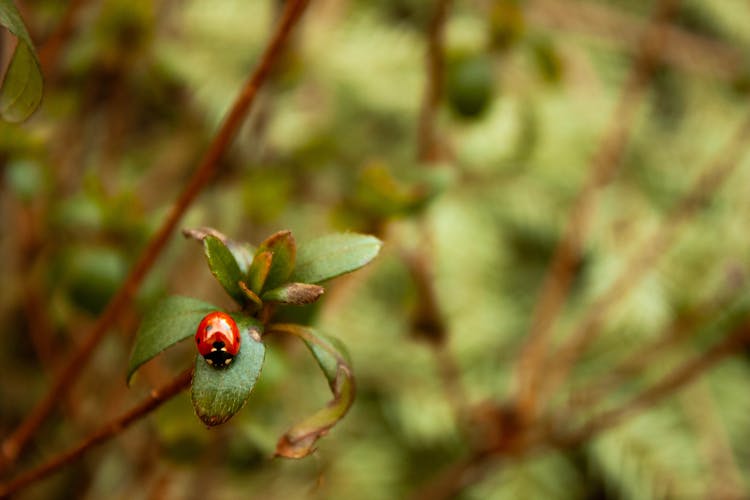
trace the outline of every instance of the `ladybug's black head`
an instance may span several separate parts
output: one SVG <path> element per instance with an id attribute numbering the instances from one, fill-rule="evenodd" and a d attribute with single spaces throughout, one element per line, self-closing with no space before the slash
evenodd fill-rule
<path id="1" fill-rule="evenodd" d="M 230 364 L 234 357 L 234 356 L 227 351 L 223 341 L 217 341 L 213 342 L 211 351 L 203 356 L 207 363 L 213 367 L 218 368 L 223 368 Z"/>

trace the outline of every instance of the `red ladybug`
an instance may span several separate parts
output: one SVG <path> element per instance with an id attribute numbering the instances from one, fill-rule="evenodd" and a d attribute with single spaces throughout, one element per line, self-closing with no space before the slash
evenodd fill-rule
<path id="1" fill-rule="evenodd" d="M 222 368 L 229 365 L 240 349 L 240 332 L 235 322 L 227 313 L 217 311 L 208 314 L 201 321 L 195 335 L 198 350 L 208 364 L 216 368 Z"/>

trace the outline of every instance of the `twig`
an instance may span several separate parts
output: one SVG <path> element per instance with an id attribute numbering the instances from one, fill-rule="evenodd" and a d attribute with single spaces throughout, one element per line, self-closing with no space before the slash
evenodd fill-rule
<path id="1" fill-rule="evenodd" d="M 627 51 L 636 48 L 643 29 L 643 22 L 639 17 L 631 15 L 605 4 L 595 2 L 567 0 L 565 3 L 554 0 L 532 0 L 524 3 L 524 13 L 531 24 L 543 28 L 577 33 L 601 39 L 606 43 L 621 46 Z M 689 32 L 676 26 L 666 26 L 664 36 L 665 44 L 659 55 L 664 63 L 679 69 L 728 80 L 740 77 L 744 69 L 745 55 L 742 49 L 714 39 Z"/>
<path id="2" fill-rule="evenodd" d="M 702 452 L 704 465 L 709 477 L 708 489 L 715 500 L 731 500 L 745 497 L 741 470 L 734 456 L 731 439 L 719 414 L 715 400 L 708 384 L 703 379 L 687 389 L 680 399 L 683 411 L 698 435 L 699 448 Z"/>
<path id="3" fill-rule="evenodd" d="M 423 245 L 423 250 L 417 253 L 402 252 L 402 258 L 414 282 L 418 303 L 411 320 L 411 333 L 415 339 L 424 340 L 433 353 L 436 369 L 446 398 L 458 423 L 464 418 L 468 402 L 467 393 L 462 382 L 460 366 L 451 349 L 448 340 L 448 330 L 439 304 L 433 276 L 431 274 L 425 248 L 432 248 L 432 245 Z M 422 231 L 423 235 L 429 230 L 423 227 Z"/>
<path id="4" fill-rule="evenodd" d="M 149 396 L 141 403 L 126 413 L 118 417 L 83 439 L 74 447 L 52 458 L 43 464 L 18 476 L 14 479 L 4 484 L 0 484 L 0 499 L 16 492 L 36 481 L 46 477 L 78 459 L 91 448 L 108 440 L 122 432 L 133 423 L 142 418 L 176 395 L 189 386 L 192 379 L 192 368 L 180 375 L 168 384 L 151 392 Z"/>
<path id="5" fill-rule="evenodd" d="M 609 288 L 587 309 L 587 313 L 571 335 L 554 356 L 556 362 L 551 373 L 544 384 L 544 391 L 547 395 L 552 392 L 564 382 L 576 362 L 601 331 L 600 324 L 612 306 L 635 286 L 674 242 L 682 227 L 698 210 L 709 196 L 714 193 L 737 167 L 750 137 L 750 115 L 743 122 L 718 157 L 695 182 L 692 187 L 666 219 L 654 233 L 629 260 L 623 271 Z"/>
<path id="6" fill-rule="evenodd" d="M 691 333 L 701 328 L 704 323 L 715 319 L 717 312 L 725 310 L 730 307 L 738 291 L 739 286 L 735 286 L 729 294 L 723 286 L 718 295 L 697 306 L 675 318 L 668 328 L 655 340 L 640 347 L 634 352 L 623 359 L 604 376 L 593 381 L 583 388 L 576 391 L 569 399 L 572 406 L 578 408 L 602 401 L 603 397 L 622 383 L 626 378 L 642 372 L 669 348 L 677 345 L 688 338 Z"/>
<path id="7" fill-rule="evenodd" d="M 579 430 L 558 441 L 557 445 L 575 446 L 593 437 L 600 432 L 609 429 L 666 398 L 682 387 L 692 382 L 719 362 L 734 354 L 750 342 L 750 323 L 746 322 L 723 340 L 710 349 L 690 360 L 685 362 L 652 386 L 620 406 L 594 417 Z"/>
<path id="8" fill-rule="evenodd" d="M 39 58 L 43 71 L 48 82 L 55 80 L 60 51 L 72 32 L 73 24 L 78 13 L 88 0 L 70 0 L 63 15 L 61 20 L 46 41 L 39 50 Z"/>
<path id="9" fill-rule="evenodd" d="M 429 482 L 410 495 L 411 500 L 445 500 L 456 497 L 468 484 L 475 483 L 485 475 L 486 471 L 486 462 L 494 455 L 483 452 L 479 452 L 470 456 L 447 467 L 438 474 L 435 480 Z"/>
<path id="10" fill-rule="evenodd" d="M 292 29 L 307 5 L 308 0 L 289 0 L 279 23 L 259 63 L 243 87 L 200 164 L 177 199 L 165 221 L 151 239 L 122 286 L 111 300 L 91 331 L 54 381 L 52 387 L 12 434 L 5 439 L 0 450 L 0 467 L 14 461 L 28 441 L 54 408 L 59 400 L 66 394 L 106 332 L 130 302 L 137 289 L 163 249 L 184 214 L 216 172 L 221 158 L 239 129 L 256 96 L 259 89 L 268 76 Z"/>
<path id="11" fill-rule="evenodd" d="M 655 10 L 619 99 L 608 131 L 591 161 L 588 178 L 571 210 L 564 235 L 557 246 L 534 310 L 529 334 L 517 369 L 519 382 L 517 402 L 522 418 L 531 420 L 536 412 L 538 376 L 553 324 L 565 301 L 572 282 L 583 242 L 587 233 L 596 195 L 599 189 L 611 179 L 621 160 L 640 101 L 663 43 L 664 25 L 676 8 L 679 0 L 661 0 Z"/>
<path id="12" fill-rule="evenodd" d="M 444 64 L 443 36 L 446 17 L 452 0 L 437 0 L 434 12 L 429 24 L 427 33 L 428 43 L 426 57 L 427 70 L 424 94 L 418 122 L 418 160 L 425 162 L 434 162 L 440 159 L 439 143 L 436 130 L 436 117 L 441 97 L 443 92 Z"/>

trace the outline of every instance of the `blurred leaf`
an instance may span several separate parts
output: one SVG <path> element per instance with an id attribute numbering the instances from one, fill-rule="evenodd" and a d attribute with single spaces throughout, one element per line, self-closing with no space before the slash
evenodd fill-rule
<path id="1" fill-rule="evenodd" d="M 35 162 L 20 160 L 11 163 L 7 165 L 5 173 L 5 180 L 10 188 L 18 197 L 27 202 L 43 191 L 45 183 L 44 174 L 40 165 Z"/>
<path id="2" fill-rule="evenodd" d="M 525 29 L 525 22 L 523 9 L 518 0 L 497 0 L 492 3 L 492 7 L 488 19 L 491 42 L 493 47 L 502 50 L 510 48 L 513 45 L 523 36 Z"/>
<path id="3" fill-rule="evenodd" d="M 559 83 L 563 75 L 564 69 L 563 61 L 556 47 L 550 39 L 542 37 L 537 37 L 530 42 L 533 61 L 540 76 L 548 83 Z"/>
<path id="4" fill-rule="evenodd" d="M 14 51 L 0 88 L 0 115 L 4 119 L 11 122 L 20 122 L 28 118 L 38 106 L 41 101 L 43 88 L 43 80 L 40 66 L 30 37 L 24 25 L 22 18 L 11 0 L 0 0 L 0 23 L 18 38 L 18 43 Z"/>
<path id="5" fill-rule="evenodd" d="M 317 285 L 302 283 L 288 283 L 263 294 L 262 300 L 277 302 L 292 305 L 301 305 L 310 304 L 314 302 L 324 293 L 325 289 Z"/>
<path id="6" fill-rule="evenodd" d="M 446 81 L 446 94 L 451 108 L 458 116 L 469 119 L 479 117 L 486 112 L 492 99 L 494 88 L 494 78 L 492 72 L 492 62 L 488 57 L 481 55 L 462 56 L 449 63 Z"/>
<path id="7" fill-rule="evenodd" d="M 244 277 L 234 256 L 227 246 L 219 239 L 214 236 L 210 235 L 203 240 L 205 254 L 212 273 L 227 292 L 235 301 L 242 304 L 246 302 L 247 298 L 240 288 L 239 283 Z"/>
<path id="8" fill-rule="evenodd" d="M 361 174 L 353 191 L 351 200 L 343 208 L 348 211 L 354 209 L 363 211 L 368 216 L 379 218 L 384 218 L 408 215 L 417 211 L 425 206 L 434 193 L 430 186 L 426 185 L 421 178 L 418 182 L 406 183 L 396 179 L 384 164 L 373 162 L 362 169 Z"/>
<path id="9" fill-rule="evenodd" d="M 314 451 L 313 446 L 318 439 L 326 434 L 339 421 L 343 418 L 353 403 L 355 392 L 354 380 L 350 364 L 342 353 L 333 342 L 326 340 L 312 329 L 291 324 L 279 324 L 270 326 L 270 330 L 294 335 L 303 340 L 313 354 L 327 379 L 334 397 L 325 407 L 292 427 L 278 442 L 275 455 L 290 458 L 303 458 Z"/>
<path id="10" fill-rule="evenodd" d="M 181 296 L 170 296 L 159 303 L 145 316 L 137 333 L 127 372 L 127 380 L 129 384 L 133 375 L 138 368 L 164 350 L 176 343 L 194 335 L 199 324 L 203 317 L 213 311 L 217 310 L 216 306 L 194 298 Z"/>
<path id="11" fill-rule="evenodd" d="M 318 283 L 358 269 L 368 263 L 377 256 L 382 245 L 381 241 L 373 236 L 351 233 L 340 233 L 324 236 L 300 245 L 298 253 L 297 264 L 291 279 L 296 282 L 309 283 Z"/>
<path id="12" fill-rule="evenodd" d="M 248 275 L 247 284 L 250 289 L 257 294 L 261 292 L 265 283 L 271 267 L 273 256 L 272 252 L 265 250 L 267 251 L 261 251 L 256 254 L 248 271 Z"/>
<path id="13" fill-rule="evenodd" d="M 191 396 L 196 415 L 208 426 L 215 426 L 227 421 L 245 404 L 260 374 L 265 354 L 265 345 L 259 340 L 262 326 L 254 319 L 242 314 L 233 314 L 241 335 L 241 343 L 239 352 L 228 367 L 220 369 L 209 366 L 201 356 L 197 356 Z"/>
<path id="14" fill-rule="evenodd" d="M 64 261 L 65 269 L 65 279 L 69 298 L 78 307 L 92 314 L 98 314 L 105 308 L 111 298 L 116 292 L 124 280 L 127 273 L 128 265 L 122 253 L 113 248 L 78 245 L 66 252 Z"/>
<path id="15" fill-rule="evenodd" d="M 268 238 L 259 246 L 258 253 L 267 251 L 272 253 L 272 261 L 263 288 L 268 289 L 274 288 L 287 282 L 294 269 L 297 250 L 295 241 L 290 231 L 286 230 L 277 232 Z"/>

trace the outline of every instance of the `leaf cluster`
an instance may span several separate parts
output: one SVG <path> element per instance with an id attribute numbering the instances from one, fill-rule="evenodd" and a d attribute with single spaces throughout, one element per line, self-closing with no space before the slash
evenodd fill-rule
<path id="1" fill-rule="evenodd" d="M 299 325 L 274 324 L 274 308 L 278 305 L 298 306 L 314 303 L 325 291 L 320 283 L 357 269 L 367 264 L 378 254 L 381 244 L 377 238 L 351 233 L 333 234 L 304 243 L 298 248 L 290 231 L 280 231 L 270 236 L 255 248 L 247 244 L 232 241 L 214 229 L 205 228 L 184 233 L 202 242 L 207 263 L 211 273 L 241 309 L 231 314 L 241 334 L 240 351 L 229 366 L 219 369 L 207 364 L 200 355 L 196 355 L 191 394 L 193 406 L 198 417 L 209 427 L 225 423 L 244 406 L 260 375 L 265 355 L 264 333 L 290 333 L 302 339 L 323 371 L 334 397 L 328 406 L 294 426 L 280 439 L 276 453 L 282 457 L 301 458 L 312 452 L 315 441 L 346 414 L 354 399 L 354 386 L 352 368 L 342 353 L 340 343 L 320 337 L 312 328 Z M 196 335 L 196 329 L 203 318 L 218 307 L 191 297 L 171 296 L 154 306 L 144 319 L 137 334 L 127 373 L 128 382 L 142 365 L 173 345 Z"/>

